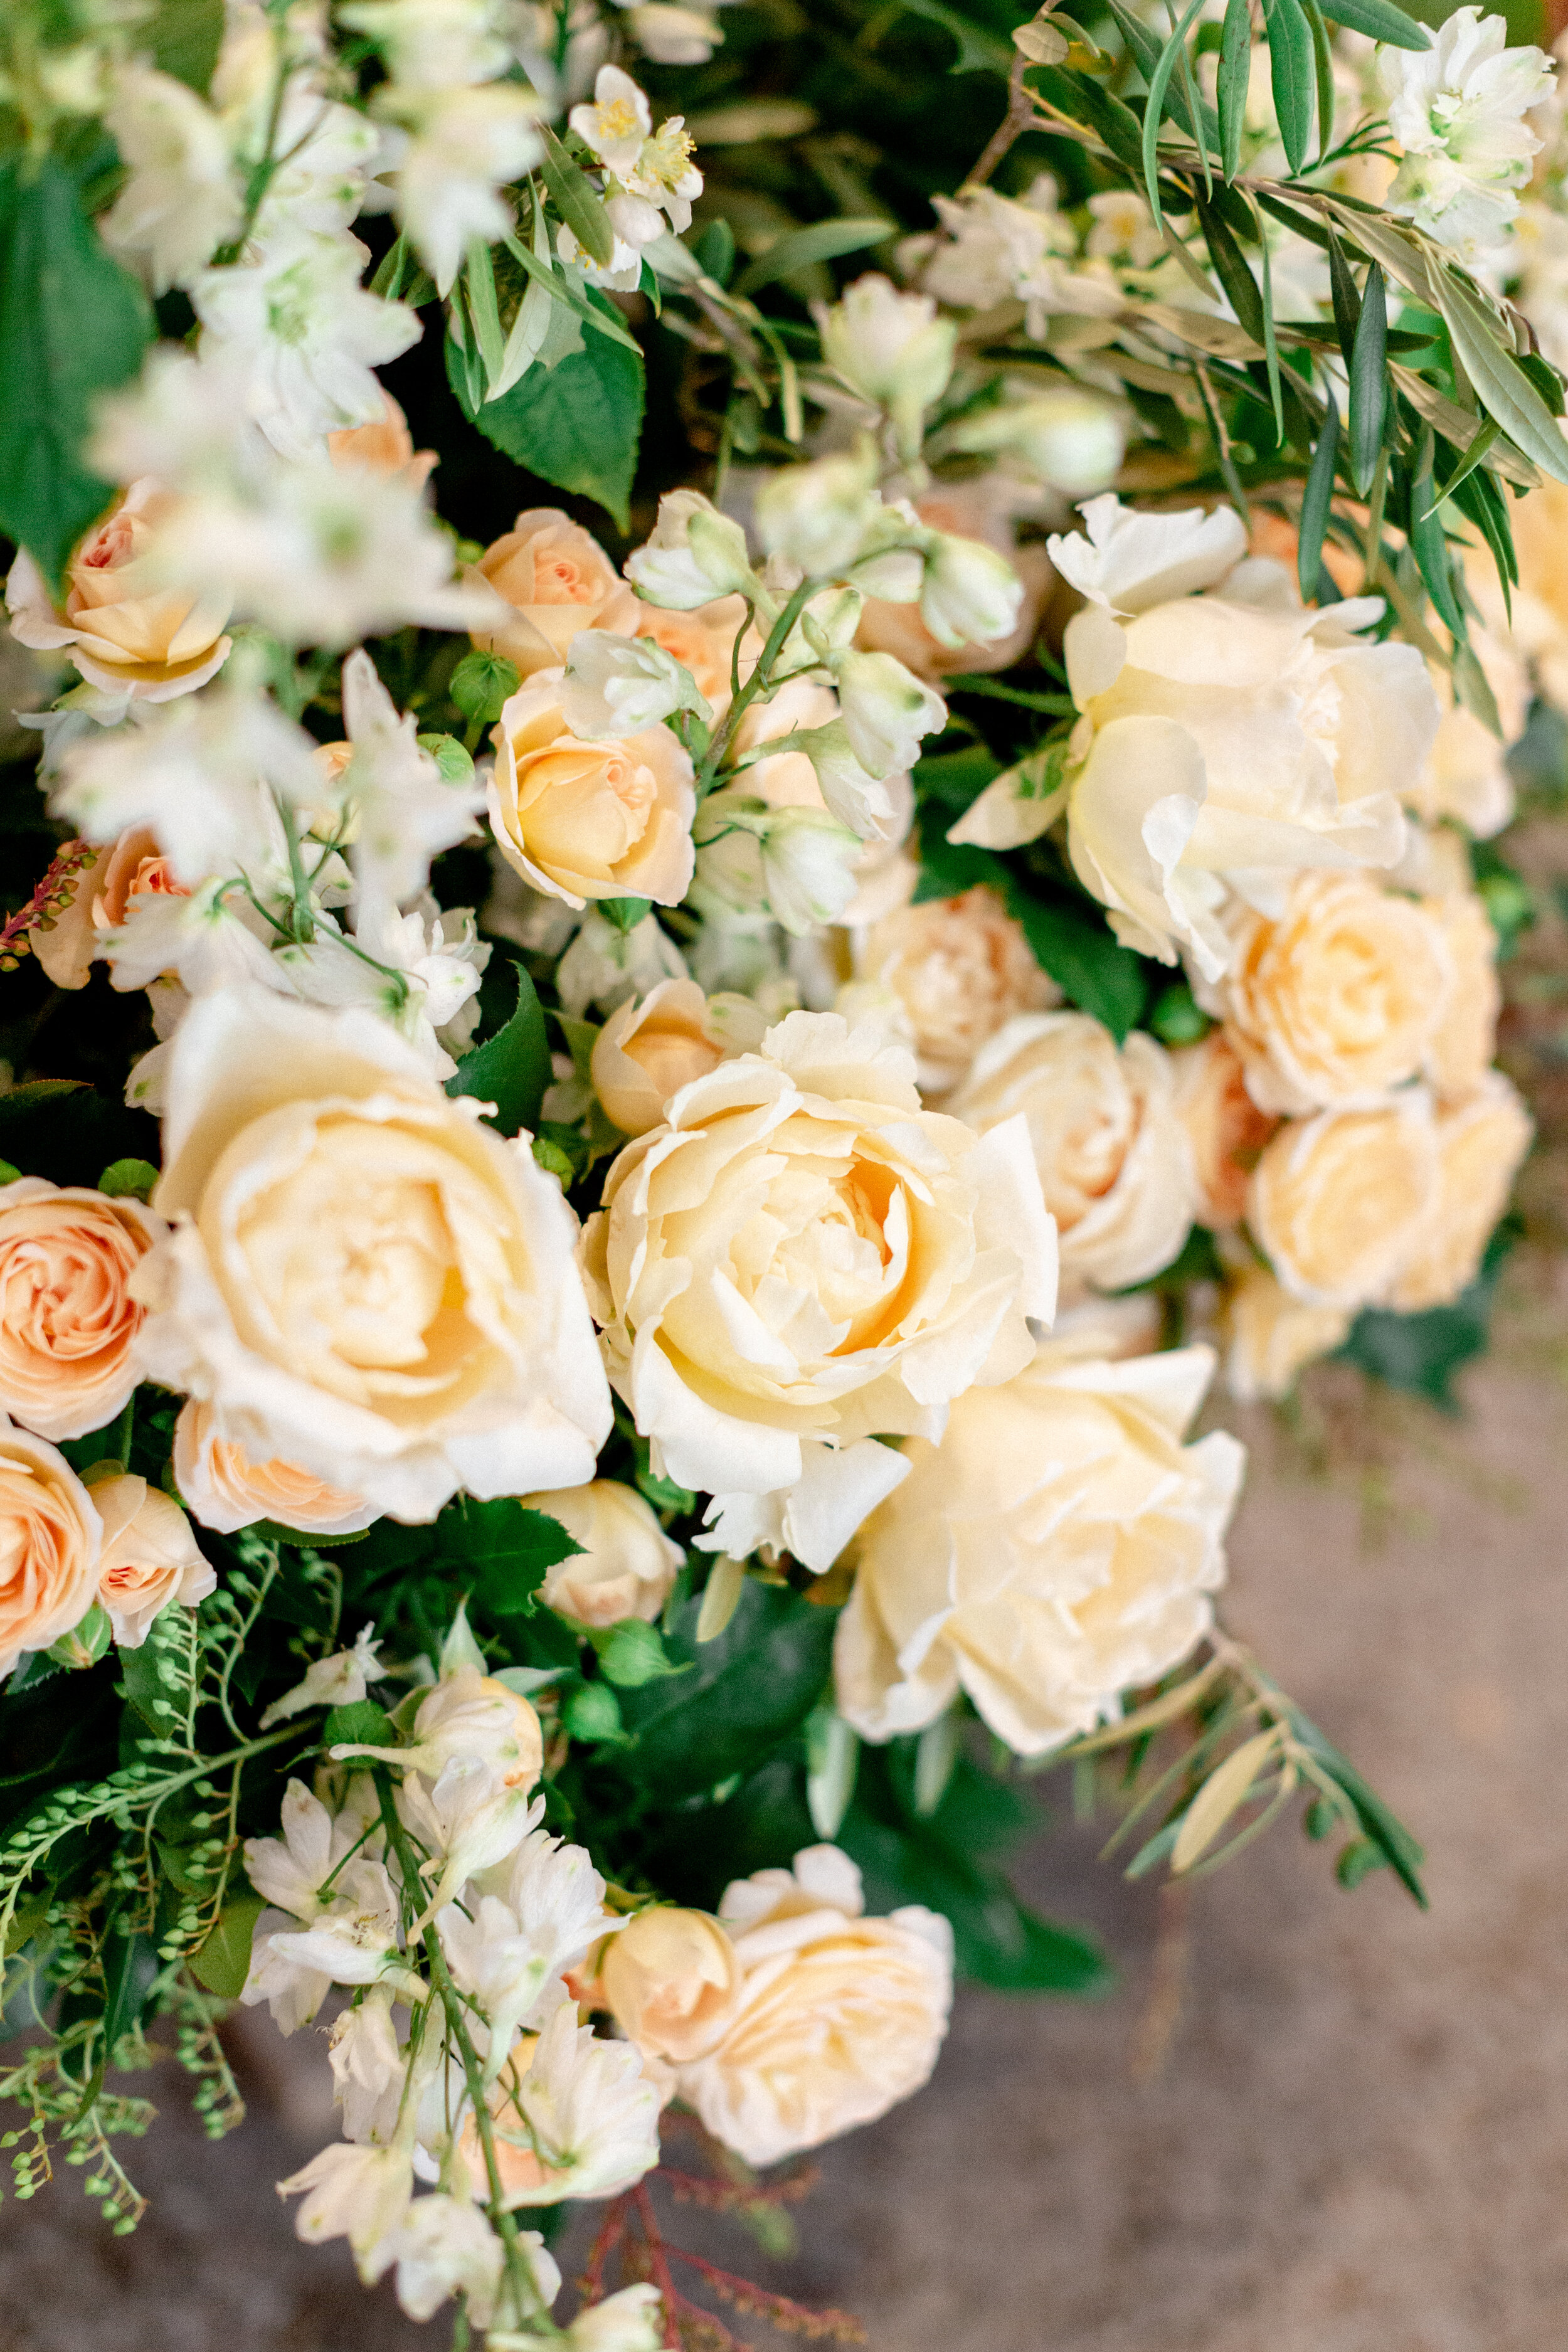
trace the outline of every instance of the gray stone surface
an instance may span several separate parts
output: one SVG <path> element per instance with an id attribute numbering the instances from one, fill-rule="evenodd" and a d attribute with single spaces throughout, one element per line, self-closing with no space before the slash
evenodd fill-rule
<path id="1" fill-rule="evenodd" d="M 828 2152 L 795 2263 L 769 2267 L 734 2233 L 701 2239 L 721 2259 L 862 2315 L 875 2352 L 1540 2352 L 1568 2340 L 1568 1820 L 1561 1786 L 1568 1733 L 1568 1594 L 1563 1538 L 1568 1394 L 1549 1364 L 1515 1352 L 1471 1380 L 1469 1420 L 1452 1423 L 1328 1375 L 1316 1382 L 1303 1444 L 1254 1421 L 1255 1472 L 1234 1541 L 1228 1619 L 1426 1840 L 1435 1908 L 1422 1917 L 1385 1874 L 1342 1894 L 1323 1852 L 1284 1829 L 1178 1904 L 1122 1885 L 1070 1829 L 1029 1855 L 1026 1891 L 1046 1909 L 1098 1926 L 1123 1969 L 1110 1998 L 1081 2006 L 965 1994 L 934 2085 L 922 2097 Z M 157 2201 L 136 2237 L 107 2238 L 68 2177 L 28 2207 L 0 2207 L 0 2348 L 19 2352 L 400 2352 L 445 2341 L 355 2285 L 342 2249 L 300 2249 L 268 2185 L 332 2135 L 321 2045 L 249 2028 L 238 2044 L 253 2112 L 245 2132 L 213 2148 L 179 2117 L 179 2084 L 166 2083 L 167 2119 L 132 2167 Z M 1561 1303 L 1535 1300 L 1542 1359 L 1562 1329 Z M 1313 1475 L 1310 1443 L 1327 1436 L 1332 1472 Z"/>

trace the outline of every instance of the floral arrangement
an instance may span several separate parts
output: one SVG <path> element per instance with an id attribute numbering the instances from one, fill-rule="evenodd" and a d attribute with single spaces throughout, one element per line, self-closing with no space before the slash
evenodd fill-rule
<path id="1" fill-rule="evenodd" d="M 1568 705 L 1563 132 L 1552 59 L 1468 6 L 1431 35 L 1387 0 L 1128 0 L 679 6 L 658 0 L 15 0 L 0 30 L 0 524 L 9 534 L 0 1122 L 0 1891 L 16 2194 L 70 2163 L 121 2231 L 142 2209 L 119 2150 L 152 2116 L 124 2082 L 172 2046 L 215 2135 L 241 2114 L 218 2028 L 236 2000 L 323 2032 L 343 2134 L 288 2183 L 299 2223 L 468 2343 L 607 2352 L 735 2344 L 718 2303 L 812 2334 L 856 2335 L 671 2243 L 648 2180 L 779 2241 L 805 2176 L 758 2177 L 916 2092 L 938 2058 L 955 1974 L 1016 1990 L 1079 1991 L 1106 1970 L 1093 1942 L 1024 1906 L 1005 1876 L 1036 1770 L 1068 1762 L 1138 1874 L 1213 1869 L 1298 1800 L 1347 1885 L 1387 1866 L 1423 1901 L 1415 1840 L 1215 1613 L 1244 1460 L 1223 1401 L 1275 1399 L 1331 1350 L 1434 1390 L 1475 1346 L 1531 1118 L 1495 1060 L 1499 966 L 1529 901 L 1495 843 L 1513 811 L 1509 747 Z M 573 2317 L 549 2244 L 578 2200 L 601 2216 Z"/>

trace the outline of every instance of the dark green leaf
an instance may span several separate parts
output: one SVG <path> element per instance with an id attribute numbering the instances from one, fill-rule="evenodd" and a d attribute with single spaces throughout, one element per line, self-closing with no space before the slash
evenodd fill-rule
<path id="1" fill-rule="evenodd" d="M 1429 1907 L 1418 1871 L 1425 1858 L 1424 1849 L 1344 1756 L 1299 1708 L 1291 1705 L 1287 1708 L 1291 1730 L 1352 1801 L 1365 1835 L 1375 1843 L 1422 1909 Z"/>
<path id="2" fill-rule="evenodd" d="M 1314 106 L 1315 71 L 1311 31 L 1300 0 L 1263 0 L 1270 61 L 1271 79 L 1275 108 L 1291 173 L 1300 172 L 1310 143 Z"/>
<path id="3" fill-rule="evenodd" d="M 1348 437 L 1351 471 L 1358 490 L 1364 498 L 1370 488 L 1383 444 L 1387 391 L 1386 299 L 1382 268 L 1374 262 L 1368 268 L 1353 342 L 1350 367 Z"/>
<path id="4" fill-rule="evenodd" d="M 1137 954 L 1117 942 L 1102 920 L 1078 909 L 1067 899 L 1047 902 L 1016 884 L 1008 893 L 1011 909 L 1023 929 L 1038 963 L 1056 980 L 1069 1001 L 1101 1022 L 1121 1044 L 1142 1015 L 1147 992 L 1145 966 Z"/>
<path id="5" fill-rule="evenodd" d="M 1251 20 L 1247 0 L 1226 0 L 1218 68 L 1216 91 L 1223 172 L 1227 182 L 1234 180 L 1238 172 L 1249 82 L 1251 50 Z"/>
<path id="6" fill-rule="evenodd" d="M 104 2048 L 110 2054 L 122 2036 L 136 2023 L 158 1970 L 157 1948 L 151 1937 L 130 1929 L 122 1910 L 110 1916 L 105 1941 L 104 1962 L 105 1989 Z"/>
<path id="7" fill-rule="evenodd" d="M 564 1695 L 562 1708 L 563 1718 L 572 1738 L 589 1743 L 624 1743 L 622 1711 L 615 1691 L 604 1681 L 581 1684 Z"/>
<path id="8" fill-rule="evenodd" d="M 958 46 L 957 57 L 950 70 L 952 74 L 982 69 L 1006 78 L 1016 54 L 1010 46 L 941 0 L 901 0 L 905 10 L 936 24 L 951 34 Z"/>
<path id="9" fill-rule="evenodd" d="M 614 253 L 615 233 L 602 200 L 552 130 L 541 126 L 544 150 L 542 168 L 546 185 L 561 216 L 591 260 L 602 266 L 610 263 Z"/>
<path id="10" fill-rule="evenodd" d="M 1159 58 L 1162 42 L 1121 0 L 1105 0 L 1146 85 L 1151 84 Z M 1178 92 L 1171 99 L 1169 110 L 1172 116 L 1197 144 L 1217 152 L 1219 142 L 1217 121 L 1211 108 L 1202 105 L 1195 122 L 1184 92 Z"/>
<path id="11" fill-rule="evenodd" d="M 1161 224 L 1163 215 L 1159 187 L 1157 146 L 1160 126 L 1167 109 L 1167 99 L 1172 78 L 1179 60 L 1184 58 L 1184 44 L 1188 28 L 1204 0 L 1191 0 L 1186 11 L 1172 30 L 1161 50 L 1151 79 L 1142 132 L 1142 156 L 1145 186 L 1156 226 Z"/>
<path id="12" fill-rule="evenodd" d="M 1331 390 L 1325 386 L 1326 415 L 1304 488 L 1300 516 L 1298 554 L 1299 583 L 1304 603 L 1315 598 L 1321 562 L 1321 553 L 1335 482 L 1339 434 L 1339 418 Z"/>
<path id="13" fill-rule="evenodd" d="M 1561 418 L 1564 413 L 1564 390 L 1563 378 L 1555 368 L 1539 352 L 1514 353 L 1515 363 L 1525 374 L 1553 416 Z"/>
<path id="14" fill-rule="evenodd" d="M 644 402 L 644 369 L 641 355 L 604 336 L 595 335 L 552 368 L 532 367 L 501 397 L 469 409 L 481 432 L 517 464 L 557 486 L 593 499 L 608 511 L 624 530 L 629 527 L 629 499 L 639 441 Z M 588 298 L 593 307 L 615 318 L 613 308 L 596 292 Z M 447 340 L 448 371 L 460 395 L 463 388 L 453 369 L 451 340 Z"/>
<path id="15" fill-rule="evenodd" d="M 1461 1366 L 1488 1351 L 1495 1275 L 1479 1276 L 1452 1305 L 1405 1315 L 1380 1309 L 1364 1310 L 1357 1318 L 1341 1354 L 1372 1377 L 1390 1386 L 1421 1394 L 1450 1412 L 1458 1408 L 1451 1383 Z"/>
<path id="16" fill-rule="evenodd" d="M 1417 52 L 1431 47 L 1430 36 L 1423 26 L 1415 22 L 1388 0 L 1319 0 L 1323 15 L 1331 21 L 1394 47 Z"/>
<path id="17" fill-rule="evenodd" d="M 1330 37 L 1318 0 L 1301 0 L 1311 37 L 1318 130 L 1318 150 L 1320 162 L 1332 144 L 1335 94 L 1332 55 Z"/>
<path id="18" fill-rule="evenodd" d="M 889 223 L 884 219 L 829 219 L 783 235 L 742 268 L 731 289 L 737 297 L 749 298 L 763 288 L 815 266 L 882 242 L 889 236 Z"/>
<path id="19" fill-rule="evenodd" d="M 206 94 L 217 58 L 225 24 L 224 0 L 161 0 L 148 28 L 154 64 L 203 96 Z"/>
<path id="20" fill-rule="evenodd" d="M 1361 298 L 1339 239 L 1331 225 L 1324 230 L 1330 264 L 1331 299 L 1336 331 L 1347 370 L 1351 365 L 1361 310 Z"/>
<path id="21" fill-rule="evenodd" d="M 1142 131 L 1138 117 L 1125 104 L 1088 76 L 1057 68 L 1031 68 L 1031 81 L 1046 102 L 1071 120 L 1088 127 L 1112 155 L 1135 174 L 1142 170 Z"/>
<path id="22" fill-rule="evenodd" d="M 1465 619 L 1455 595 L 1450 569 L 1447 541 L 1437 511 L 1433 478 L 1434 435 L 1430 425 L 1425 429 L 1416 470 L 1411 484 L 1409 539 L 1421 575 L 1434 604 L 1452 635 L 1463 641 L 1467 634 Z"/>
<path id="23" fill-rule="evenodd" d="M 109 503 L 113 489 L 88 469 L 83 455 L 95 397 L 135 374 L 153 329 L 150 310 L 140 287 L 105 249 L 83 212 L 74 179 L 59 162 L 15 160 L 0 167 L 0 530 L 25 545 L 51 583 L 58 583 L 71 548 Z"/>
<path id="24" fill-rule="evenodd" d="M 1262 299 L 1237 238 L 1217 208 L 1200 203 L 1197 211 L 1213 264 L 1242 328 L 1261 347 L 1265 341 L 1265 323 Z"/>
<path id="25" fill-rule="evenodd" d="M 626 1762 L 637 1780 L 665 1798 L 698 1793 L 754 1767 L 801 1724 L 822 1693 L 829 1670 L 835 1612 L 789 1591 L 747 1580 L 731 1622 L 719 1637 L 700 1646 L 694 1639 L 700 1601 L 684 1603 L 667 1639 L 669 1654 L 679 1663 L 692 1662 L 695 1671 L 627 1696 L 622 1709 L 634 1743 Z"/>
<path id="26" fill-rule="evenodd" d="M 248 1976 L 256 1923 L 266 1906 L 261 1896 L 244 1892 L 228 1899 L 209 1935 L 189 1961 L 190 1969 L 201 1985 L 219 1999 L 237 2000 Z"/>
<path id="27" fill-rule="evenodd" d="M 521 964 L 514 964 L 517 995 L 516 1009 L 500 1031 L 463 1056 L 445 1089 L 452 1097 L 467 1096 L 495 1104 L 495 1111 L 486 1114 L 488 1122 L 507 1136 L 535 1126 L 544 1089 L 551 1081 L 551 1065 L 543 1015 L 531 979 Z"/>

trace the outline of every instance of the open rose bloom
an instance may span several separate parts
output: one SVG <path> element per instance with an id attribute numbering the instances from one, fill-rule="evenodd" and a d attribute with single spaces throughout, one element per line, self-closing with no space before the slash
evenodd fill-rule
<path id="1" fill-rule="evenodd" d="M 26 552 L 16 557 L 6 590 L 11 629 L 20 643 L 37 650 L 63 650 L 88 683 L 106 692 L 158 703 L 195 690 L 211 679 L 227 658 L 233 640 L 225 631 L 232 605 L 219 592 L 193 598 L 167 582 L 156 554 L 156 530 L 175 502 L 154 480 L 134 482 L 110 517 L 83 541 L 71 561 L 63 611 L 53 610 L 43 577 Z"/>

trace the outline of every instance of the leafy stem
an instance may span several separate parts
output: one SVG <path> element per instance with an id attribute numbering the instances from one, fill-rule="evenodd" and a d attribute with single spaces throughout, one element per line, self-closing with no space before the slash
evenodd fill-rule
<path id="1" fill-rule="evenodd" d="M 736 692 L 723 720 L 718 728 L 696 780 L 699 798 L 712 789 L 720 768 L 745 713 L 754 700 L 771 691 L 773 667 L 806 603 L 821 583 L 808 578 L 800 583 L 779 613 L 751 677 Z"/>

